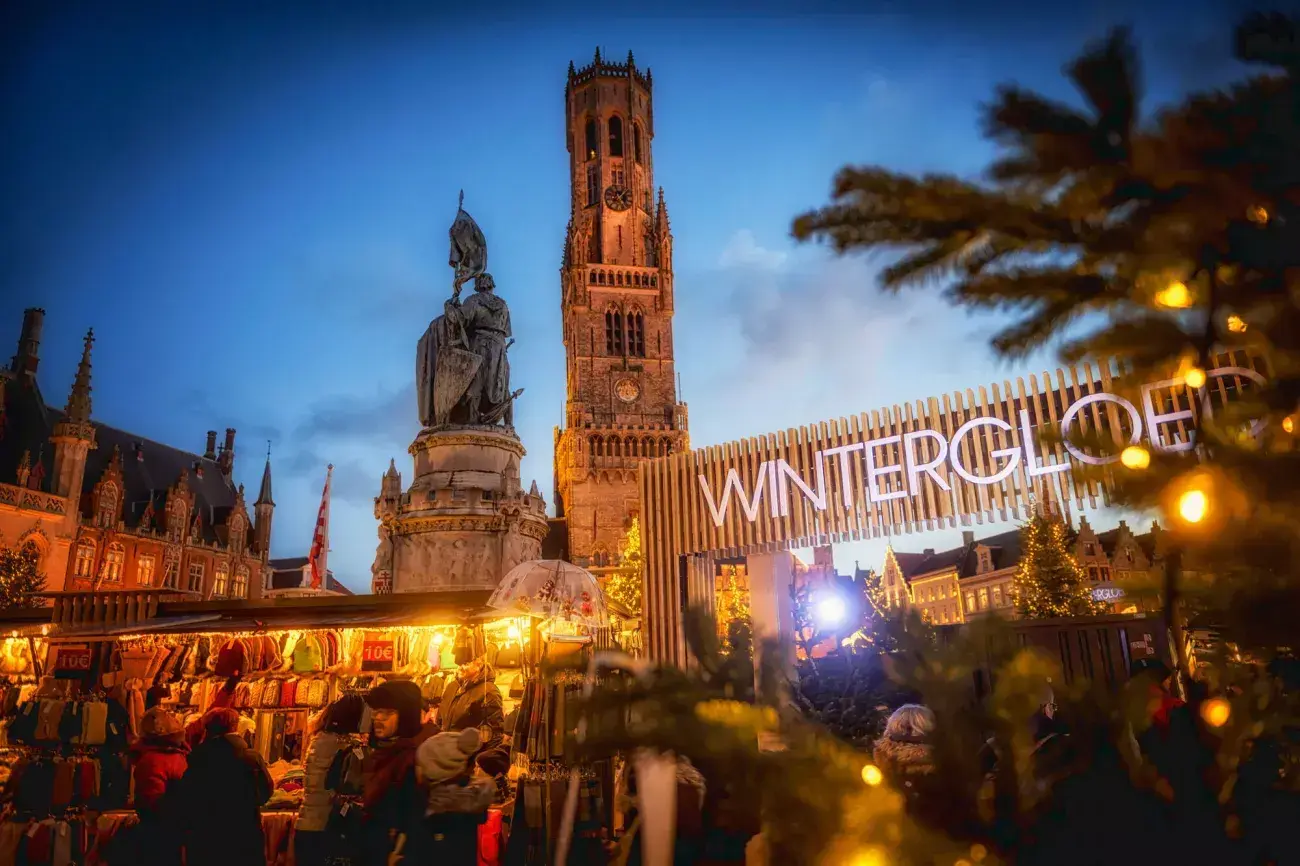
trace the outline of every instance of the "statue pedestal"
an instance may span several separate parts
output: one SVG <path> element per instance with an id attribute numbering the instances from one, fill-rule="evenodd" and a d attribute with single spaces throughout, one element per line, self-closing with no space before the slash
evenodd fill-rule
<path id="1" fill-rule="evenodd" d="M 514 431 L 503 427 L 450 426 L 422 430 L 409 449 L 415 463 L 415 478 L 406 492 L 401 491 L 400 476 L 391 468 L 376 502 L 376 515 L 381 521 L 381 540 L 374 568 L 375 584 L 395 593 L 495 588 L 503 575 L 520 562 L 540 558 L 541 542 L 548 529 L 543 500 L 535 485 L 526 493 L 520 488 L 519 465 L 525 451 Z"/>

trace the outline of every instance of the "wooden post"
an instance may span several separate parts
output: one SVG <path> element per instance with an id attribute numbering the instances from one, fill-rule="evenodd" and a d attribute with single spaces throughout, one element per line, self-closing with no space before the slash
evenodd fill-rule
<path id="1" fill-rule="evenodd" d="M 793 556 L 787 550 L 775 553 L 747 556 L 747 567 L 750 583 L 750 604 L 756 681 L 763 664 L 763 642 L 773 639 L 780 641 L 780 667 L 787 681 L 792 683 L 796 676 L 795 667 L 793 603 L 790 592 L 793 585 Z"/>

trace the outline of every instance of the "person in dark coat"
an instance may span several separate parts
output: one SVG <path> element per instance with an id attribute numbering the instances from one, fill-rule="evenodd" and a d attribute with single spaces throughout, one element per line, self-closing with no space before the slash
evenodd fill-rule
<path id="1" fill-rule="evenodd" d="M 429 792 L 426 812 L 432 862 L 454 866 L 475 866 L 478 862 L 478 833 L 496 793 L 495 783 L 483 773 L 476 773 L 474 756 L 479 750 L 479 734 L 476 728 L 468 728 L 457 733 L 441 733 L 426 739 L 417 751 L 417 766 L 420 778 Z"/>
<path id="2" fill-rule="evenodd" d="M 419 687 L 408 681 L 393 681 L 381 684 L 368 692 L 365 699 L 372 712 L 371 751 L 366 759 L 363 798 L 363 833 L 367 864 L 387 866 L 395 852 L 402 858 L 396 862 L 415 866 L 429 862 L 429 835 L 424 823 L 427 795 L 416 774 L 416 753 L 421 744 L 435 733 L 436 728 L 422 725 L 422 695 Z"/>
<path id="3" fill-rule="evenodd" d="M 233 710 L 222 708 L 208 711 L 203 718 L 204 739 L 190 754 L 188 767 L 176 790 L 177 813 L 183 834 L 187 866 L 266 866 L 265 845 L 260 808 L 272 795 L 272 782 L 264 760 L 236 733 L 240 716 Z"/>
<path id="4" fill-rule="evenodd" d="M 445 732 L 458 732 L 467 728 L 476 728 L 480 731 L 481 751 L 501 745 L 505 730 L 505 718 L 501 693 L 495 683 L 495 671 L 482 656 L 460 666 L 455 680 L 444 693 L 440 708 L 441 729 Z"/>
<path id="5" fill-rule="evenodd" d="M 340 839 L 342 827 L 334 817 L 339 807 L 335 797 L 344 780 L 330 778 L 337 764 L 342 770 L 341 760 L 346 760 L 349 752 L 361 753 L 360 726 L 365 704 L 361 696 L 350 694 L 341 697 L 326 708 L 320 731 L 312 738 L 304 763 L 305 778 L 304 795 L 295 830 L 295 861 L 298 866 L 322 866 L 327 862 L 351 863 L 351 859 L 343 851 L 347 844 Z"/>

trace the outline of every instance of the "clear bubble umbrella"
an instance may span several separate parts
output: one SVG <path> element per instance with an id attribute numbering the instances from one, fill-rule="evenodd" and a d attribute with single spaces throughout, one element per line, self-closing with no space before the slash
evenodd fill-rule
<path id="1" fill-rule="evenodd" d="M 595 577 L 580 567 L 561 560 L 535 560 L 521 563 L 506 574 L 488 601 L 488 606 L 512 614 L 595 628 L 609 626 L 609 614 L 603 594 Z"/>

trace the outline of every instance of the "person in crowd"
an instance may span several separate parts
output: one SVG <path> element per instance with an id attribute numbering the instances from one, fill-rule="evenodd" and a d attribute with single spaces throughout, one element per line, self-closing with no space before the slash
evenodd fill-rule
<path id="1" fill-rule="evenodd" d="M 295 841 L 295 862 L 300 866 L 323 866 L 343 844 L 329 832 L 336 790 L 331 784 L 338 785 L 340 780 L 330 779 L 331 769 L 340 755 L 361 747 L 360 726 L 365 704 L 360 695 L 345 695 L 326 707 L 318 730 L 311 740 L 304 763 L 305 781 L 303 801 L 296 824 Z"/>
<path id="2" fill-rule="evenodd" d="M 427 799 L 416 775 L 416 753 L 421 744 L 436 732 L 434 728 L 421 725 L 422 695 L 419 687 L 408 681 L 390 681 L 371 689 L 364 698 L 371 711 L 371 751 L 365 761 L 363 799 L 363 829 L 366 863 L 387 866 L 394 862 L 414 865 L 428 862 L 428 835 L 423 823 Z M 403 859 L 389 860 L 395 856 Z"/>
<path id="3" fill-rule="evenodd" d="M 202 720 L 203 740 L 191 752 L 187 769 L 176 790 L 176 803 L 183 833 L 187 866 L 265 866 L 266 858 L 260 808 L 272 795 L 272 781 L 264 760 L 237 734 L 239 715 L 229 707 L 207 711 Z"/>
<path id="4" fill-rule="evenodd" d="M 935 770 L 933 747 L 930 740 L 936 725 L 934 713 L 927 707 L 917 704 L 905 704 L 894 711 L 887 721 L 882 737 L 874 743 L 873 754 L 874 761 L 889 782 L 910 798 L 917 790 L 917 782 L 927 776 L 932 776 Z"/>
<path id="5" fill-rule="evenodd" d="M 215 694 L 209 707 L 199 709 L 209 711 L 224 708 L 230 708 L 233 704 L 236 690 L 241 679 L 239 675 L 235 675 L 228 678 L 221 689 Z M 192 749 L 204 738 L 205 730 L 205 716 L 201 716 L 187 726 L 185 732 L 187 741 Z"/>
<path id="6" fill-rule="evenodd" d="M 449 865 L 478 863 L 478 828 L 483 822 L 496 793 L 496 786 L 490 777 L 476 770 L 474 757 L 480 746 L 480 737 L 477 728 L 467 728 L 457 733 L 446 732 L 437 734 L 424 741 L 417 751 L 417 767 L 421 780 L 428 790 L 426 833 L 431 841 L 429 847 L 430 861 Z"/>
<path id="7" fill-rule="evenodd" d="M 130 749 L 134 786 L 134 804 L 140 823 L 117 836 L 105 854 L 110 866 L 176 866 L 181 862 L 181 840 L 175 829 L 171 794 L 187 770 L 189 748 L 180 719 L 161 707 L 154 707 L 145 713 L 141 722 L 141 737 Z"/>
<path id="8" fill-rule="evenodd" d="M 456 677 L 444 693 L 440 707 L 441 730 L 445 732 L 455 732 L 472 727 L 480 730 L 480 749 L 486 750 L 501 744 L 505 726 L 505 719 L 501 694 L 495 683 L 495 671 L 481 655 L 458 668 Z"/>

